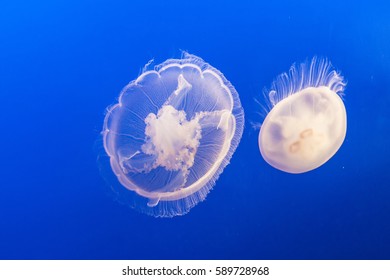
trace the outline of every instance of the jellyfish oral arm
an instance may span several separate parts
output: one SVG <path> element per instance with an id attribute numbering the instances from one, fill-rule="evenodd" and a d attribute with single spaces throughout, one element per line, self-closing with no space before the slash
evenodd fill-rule
<path id="1" fill-rule="evenodd" d="M 194 158 L 199 142 L 201 135 L 201 129 L 199 125 L 195 120 L 187 121 L 186 116 L 184 111 L 179 111 L 170 105 L 164 105 L 159 111 L 157 116 L 153 114 L 149 114 L 145 120 L 146 126 L 145 132 L 146 138 L 146 142 L 142 147 L 142 151 L 146 154 L 156 156 L 155 166 L 161 166 L 169 170 L 177 171 L 178 170 L 188 169 L 194 164 Z"/>

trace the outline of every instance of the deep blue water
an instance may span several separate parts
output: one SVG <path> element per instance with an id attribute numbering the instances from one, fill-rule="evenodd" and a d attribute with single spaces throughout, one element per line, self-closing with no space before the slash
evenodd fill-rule
<path id="1" fill-rule="evenodd" d="M 390 3 L 370 1 L 246 1 L 29 1 L 1 0 L 0 7 L 0 117 L 2 121 L 0 143 L 2 158 L 0 173 L 0 259 L 390 259 Z M 139 213 L 113 200 L 107 193 L 106 184 L 97 167 L 94 144 L 101 130 L 106 106 L 114 103 L 122 87 L 138 76 L 144 64 L 153 57 L 158 64 L 171 57 L 179 58 L 182 49 L 201 57 L 222 72 L 238 91 L 246 114 L 246 125 L 241 142 L 231 161 L 204 202 L 200 203 L 185 216 L 168 219 L 153 218 Z M 287 70 L 292 63 L 301 61 L 314 55 L 327 56 L 348 81 L 345 98 L 348 120 L 347 138 L 336 155 L 322 167 L 304 174 L 292 175 L 274 169 L 261 158 L 257 145 L 258 131 L 251 129 L 250 121 L 258 121 L 256 112 L 260 110 L 254 101 L 278 74 Z"/>

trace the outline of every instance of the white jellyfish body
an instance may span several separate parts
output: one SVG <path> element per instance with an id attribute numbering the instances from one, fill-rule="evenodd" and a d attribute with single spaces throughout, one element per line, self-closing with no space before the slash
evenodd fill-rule
<path id="1" fill-rule="evenodd" d="M 169 217 L 185 214 L 200 201 L 204 200 L 220 174 L 228 163 L 242 136 L 244 115 L 237 92 L 221 73 L 198 57 L 185 53 L 183 59 L 170 59 L 150 71 L 146 71 L 122 90 L 118 103 L 111 107 L 106 114 L 102 133 L 105 150 L 110 159 L 110 166 L 123 187 L 135 193 L 138 200 L 134 205 L 138 210 L 154 216 Z"/>
<path id="2" fill-rule="evenodd" d="M 314 169 L 325 163 L 338 151 L 344 140 L 346 133 L 346 110 L 341 98 L 346 84 L 342 76 L 333 69 L 329 61 L 315 57 L 309 62 L 303 63 L 298 66 L 293 65 L 288 73 L 281 74 L 273 83 L 268 95 L 272 108 L 266 117 L 261 127 L 258 140 L 261 154 L 270 165 L 280 170 L 290 173 L 303 173 Z"/>

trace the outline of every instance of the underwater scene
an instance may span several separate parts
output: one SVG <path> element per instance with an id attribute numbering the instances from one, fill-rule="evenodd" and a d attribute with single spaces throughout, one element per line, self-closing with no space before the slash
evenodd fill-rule
<path id="1" fill-rule="evenodd" d="M 3 161 L 0 175 L 0 259 L 365 259 L 390 259 L 390 51 L 390 4 L 385 1 L 357 2 L 341 1 L 154 1 L 5 1 L 0 2 L 0 84 Z"/>

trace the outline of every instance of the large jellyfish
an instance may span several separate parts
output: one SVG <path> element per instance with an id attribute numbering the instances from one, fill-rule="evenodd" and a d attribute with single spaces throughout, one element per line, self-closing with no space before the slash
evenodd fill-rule
<path id="1" fill-rule="evenodd" d="M 268 94 L 269 101 L 272 108 L 262 124 L 258 139 L 260 151 L 265 161 L 277 169 L 290 173 L 303 173 L 314 169 L 325 163 L 338 151 L 344 140 L 346 133 L 346 111 L 341 97 L 346 84 L 341 75 L 335 71 L 328 60 L 314 57 L 310 62 L 303 63 L 297 66 L 293 65 L 288 73 L 284 73 L 277 77 Z"/>
<path id="2" fill-rule="evenodd" d="M 105 117 L 102 135 L 105 151 L 109 157 L 111 169 L 127 193 L 132 193 L 135 208 L 150 215 L 161 217 L 170 217 L 187 213 L 191 208 L 204 199 L 231 158 L 242 136 L 244 120 L 244 114 L 237 92 L 223 74 L 198 57 L 185 53 L 182 59 L 170 59 L 159 65 L 150 71 L 146 71 L 124 88 L 120 94 L 118 103 L 110 108 Z"/>

